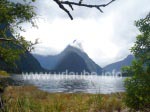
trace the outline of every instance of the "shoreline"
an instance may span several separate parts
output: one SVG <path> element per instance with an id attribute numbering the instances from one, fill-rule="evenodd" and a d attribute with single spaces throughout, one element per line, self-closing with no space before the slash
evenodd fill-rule
<path id="1" fill-rule="evenodd" d="M 38 89 L 37 87 L 33 86 L 10 86 L 6 87 L 2 96 L 2 99 L 5 100 L 4 107 L 4 109 L 9 107 L 9 111 L 16 110 L 24 111 L 23 110 L 29 111 L 40 112 L 67 112 L 65 111 L 72 112 L 82 112 L 86 111 L 89 112 L 102 111 L 106 112 L 111 111 L 122 112 L 126 112 L 128 111 L 123 111 L 127 109 L 123 102 L 123 98 L 125 93 L 121 93 L 107 94 L 99 94 L 79 93 L 49 93 Z"/>
<path id="2" fill-rule="evenodd" d="M 125 94 L 125 92 L 119 92 L 107 94 L 103 94 L 99 93 L 96 94 L 79 92 L 75 93 L 70 93 L 60 92 L 50 93 L 40 89 L 37 87 L 32 85 L 28 85 L 22 86 L 23 85 L 18 86 L 14 86 L 8 85 L 7 78 L 11 80 L 10 76 L 8 77 L 0 78 L 1 79 L 3 79 L 6 84 L 0 82 L 5 85 L 4 86 L 3 90 L 1 91 L 0 98 L 0 111 L 12 111 L 14 112 L 19 110 L 20 111 L 24 111 L 43 112 L 85 112 L 97 112 L 95 111 L 110 112 L 114 111 L 117 112 L 129 112 L 126 110 L 128 110 L 123 101 L 123 98 Z"/>

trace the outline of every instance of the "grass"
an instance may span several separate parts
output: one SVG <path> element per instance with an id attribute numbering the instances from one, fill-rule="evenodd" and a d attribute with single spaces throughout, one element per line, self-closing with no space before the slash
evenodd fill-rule
<path id="1" fill-rule="evenodd" d="M 0 94 L 2 92 L 7 85 L 7 81 L 5 81 L 7 77 L 8 78 L 10 75 L 5 71 L 0 70 Z"/>
<path id="2" fill-rule="evenodd" d="M 5 77 L 9 77 L 9 74 L 5 71 L 0 70 L 0 77 L 3 77 L 1 78 Z"/>
<path id="3" fill-rule="evenodd" d="M 119 93 L 107 95 L 97 94 L 74 93 L 73 94 L 57 93 L 50 93 L 44 92 L 40 90 L 33 86 L 10 86 L 5 89 L 2 98 L 4 102 L 4 103 L 3 107 L 1 111 L 4 112 L 116 112 L 114 111 L 119 112 L 125 109 L 126 108 L 123 102 L 122 103 L 122 99 L 124 95 L 123 93 Z"/>

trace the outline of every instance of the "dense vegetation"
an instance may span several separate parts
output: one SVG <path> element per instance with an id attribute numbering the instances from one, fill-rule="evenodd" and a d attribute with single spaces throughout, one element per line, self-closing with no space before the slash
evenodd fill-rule
<path id="1" fill-rule="evenodd" d="M 0 37 L 0 60 L 3 60 L 8 63 L 14 63 L 14 61 L 20 57 L 18 56 L 28 50 L 32 50 L 33 46 L 32 48 L 33 43 L 29 41 L 26 41 L 24 37 L 20 35 L 19 31 L 24 31 L 24 30 L 21 25 L 22 23 L 27 22 L 32 24 L 33 27 L 35 25 L 33 19 L 34 19 L 36 15 L 34 12 L 34 7 L 30 5 L 30 3 L 25 2 L 21 4 L 22 3 L 16 3 L 11 1 L 5 0 L 0 0 Z"/>
<path id="2" fill-rule="evenodd" d="M 141 33 L 142 34 L 138 35 L 136 39 L 137 39 L 134 45 L 131 49 L 131 51 L 134 55 L 136 59 L 132 64 L 131 66 L 124 68 L 128 75 L 129 74 L 133 75 L 133 77 L 132 78 L 128 78 L 125 82 L 126 92 L 126 96 L 125 101 L 127 106 L 131 108 L 131 110 L 138 110 L 146 112 L 150 112 L 150 13 L 143 19 L 138 20 L 140 21 L 136 21 L 136 25 Z"/>
<path id="3" fill-rule="evenodd" d="M 0 71 L 0 77 L 8 77 L 10 75 L 5 71 Z"/>
<path id="4" fill-rule="evenodd" d="M 22 23 L 31 23 L 33 27 L 34 26 L 35 26 L 34 22 L 36 15 L 34 11 L 34 7 L 31 4 L 31 2 L 29 2 L 21 0 L 20 2 L 16 2 L 8 0 L 0 0 L 0 70 L 4 70 L 8 72 L 14 73 L 31 72 L 37 72 L 44 71 L 37 60 L 29 53 L 34 47 L 32 46 L 38 43 L 37 39 L 34 44 L 30 41 L 25 40 L 25 37 L 21 36 L 20 33 L 21 31 L 25 31 L 22 26 Z"/>
<path id="5" fill-rule="evenodd" d="M 6 83 L 5 81 L 5 85 L 3 81 L 10 76 L 9 75 L 6 71 L 0 71 L 0 92 L 2 92 L 6 86 L 7 81 Z"/>

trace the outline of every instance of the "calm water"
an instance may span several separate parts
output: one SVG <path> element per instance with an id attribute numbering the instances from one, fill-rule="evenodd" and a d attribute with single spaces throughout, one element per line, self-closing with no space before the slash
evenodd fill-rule
<path id="1" fill-rule="evenodd" d="M 124 86 L 123 87 L 125 77 L 121 77 L 103 76 L 83 76 L 85 77 L 78 75 L 79 76 L 67 75 L 60 75 L 62 76 L 54 75 L 49 75 L 42 74 L 38 75 L 28 75 L 28 77 L 21 75 L 15 75 L 11 77 L 18 83 L 16 84 L 23 85 L 32 85 L 36 86 L 40 89 L 49 92 L 58 92 L 75 93 L 79 92 L 90 93 L 101 93 L 106 94 L 110 93 L 121 92 L 125 91 Z"/>

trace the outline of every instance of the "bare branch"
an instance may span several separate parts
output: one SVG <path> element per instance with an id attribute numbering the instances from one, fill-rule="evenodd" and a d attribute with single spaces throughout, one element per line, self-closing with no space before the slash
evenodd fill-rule
<path id="1" fill-rule="evenodd" d="M 76 6 L 78 6 L 90 8 L 95 8 L 101 12 L 102 14 L 103 12 L 101 9 L 101 7 L 105 7 L 109 5 L 116 0 L 111 0 L 111 1 L 105 4 L 95 5 L 87 4 L 83 3 L 83 0 L 79 0 L 78 4 L 77 2 L 66 1 L 54 0 L 59 6 L 59 7 L 67 13 L 71 19 L 72 21 L 73 19 L 73 18 L 71 14 L 70 13 L 67 8 L 64 7 L 64 5 L 68 5 L 73 11 L 73 5 Z"/>
<path id="2" fill-rule="evenodd" d="M 82 6 L 90 8 L 96 8 L 105 7 L 109 5 L 110 4 L 116 0 L 112 0 L 106 4 L 96 5 L 92 5 L 88 4 L 78 3 L 67 1 L 60 1 L 61 4 L 67 5 L 71 5 Z"/>
<path id="3" fill-rule="evenodd" d="M 72 5 L 70 3 L 69 6 L 72 10 L 74 10 Z"/>
<path id="4" fill-rule="evenodd" d="M 80 0 L 79 3 L 80 4 L 84 1 L 82 0 Z"/>
<path id="5" fill-rule="evenodd" d="M 65 8 L 59 0 L 54 0 L 59 6 L 59 7 L 67 13 L 71 20 L 73 20 L 73 18 L 69 11 Z"/>

